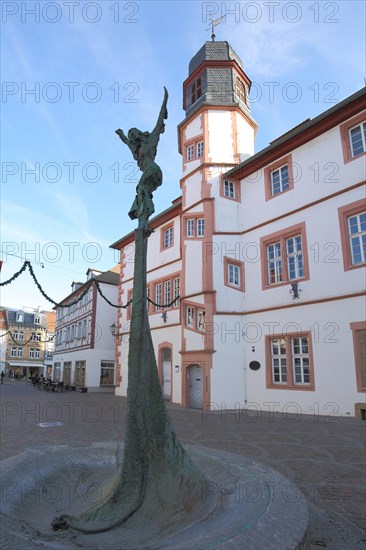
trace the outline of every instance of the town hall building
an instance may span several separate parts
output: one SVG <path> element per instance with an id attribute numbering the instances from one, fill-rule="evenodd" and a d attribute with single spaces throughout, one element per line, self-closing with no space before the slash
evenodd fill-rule
<path id="1" fill-rule="evenodd" d="M 226 41 L 205 43 L 189 63 L 189 74 L 183 85 L 185 117 L 178 127 L 178 145 L 182 158 L 181 197 L 149 222 L 154 231 L 149 238 L 147 265 L 147 295 L 154 303 L 149 302 L 149 319 L 164 398 L 181 406 L 218 410 L 257 410 L 332 416 L 351 415 L 364 407 L 366 386 L 365 351 L 366 337 L 365 304 L 366 228 L 365 179 L 366 126 L 365 88 L 315 118 L 305 121 L 271 143 L 266 149 L 254 154 L 254 143 L 258 126 L 252 116 L 249 102 L 251 82 L 239 57 Z M 116 394 L 126 396 L 128 379 L 128 341 L 131 309 L 119 309 L 116 336 Z M 132 297 L 134 237 L 133 231 L 111 246 L 120 251 L 119 305 L 128 303 Z"/>

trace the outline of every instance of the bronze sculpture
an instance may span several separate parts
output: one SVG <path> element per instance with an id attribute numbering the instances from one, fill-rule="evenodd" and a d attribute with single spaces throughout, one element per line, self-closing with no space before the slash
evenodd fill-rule
<path id="1" fill-rule="evenodd" d="M 140 169 L 143 173 L 137 186 L 136 191 L 136 197 L 129 212 L 130 219 L 139 219 L 138 228 L 147 228 L 149 216 L 155 211 L 152 199 L 154 191 L 162 184 L 163 178 L 161 169 L 155 162 L 157 147 L 161 133 L 165 132 L 165 127 L 164 120 L 168 118 L 167 108 L 168 92 L 164 86 L 164 97 L 156 125 L 154 129 L 151 133 L 141 131 L 136 128 L 131 128 L 128 132 L 128 138 L 121 129 L 115 130 L 120 138 L 129 148 Z"/>
<path id="2" fill-rule="evenodd" d="M 92 534 L 102 533 L 122 526 L 128 521 L 129 533 L 136 531 L 136 546 L 162 534 L 183 527 L 196 509 L 197 517 L 205 516 L 212 506 L 212 499 L 201 500 L 204 493 L 205 478 L 184 449 L 173 430 L 162 394 L 148 318 L 148 311 L 146 295 L 146 274 L 147 242 L 151 232 L 148 222 L 149 216 L 155 211 L 151 195 L 162 182 L 162 171 L 154 161 L 160 134 L 164 132 L 164 121 L 167 117 L 167 106 L 168 92 L 164 87 L 164 98 L 156 126 L 150 134 L 133 128 L 128 132 L 127 138 L 121 129 L 116 131 L 123 142 L 127 144 L 143 173 L 137 187 L 137 195 L 129 213 L 132 219 L 138 218 L 138 227 L 135 232 L 135 257 L 133 295 L 129 344 L 127 406 L 123 464 L 117 481 L 108 498 L 96 504 L 93 508 L 78 516 L 63 515 L 55 518 L 52 523 L 54 530 L 70 528 L 81 533 Z"/>

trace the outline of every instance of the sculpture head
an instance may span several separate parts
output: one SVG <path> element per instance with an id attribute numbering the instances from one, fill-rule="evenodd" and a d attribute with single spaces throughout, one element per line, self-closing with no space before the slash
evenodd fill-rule
<path id="1" fill-rule="evenodd" d="M 128 139 L 130 142 L 138 144 L 138 143 L 143 141 L 145 137 L 149 136 L 149 132 L 143 132 L 139 130 L 136 128 L 131 128 L 128 132 Z"/>

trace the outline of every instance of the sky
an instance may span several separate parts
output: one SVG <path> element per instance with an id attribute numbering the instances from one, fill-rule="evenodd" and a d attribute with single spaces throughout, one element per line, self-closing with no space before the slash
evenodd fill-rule
<path id="1" fill-rule="evenodd" d="M 128 149 L 115 134 L 117 127 L 127 132 L 130 127 L 151 131 L 156 123 L 165 85 L 169 92 L 167 129 L 161 137 L 156 160 L 164 173 L 164 182 L 154 195 L 156 213 L 163 211 L 179 196 L 182 161 L 177 142 L 177 126 L 185 117 L 182 105 L 182 84 L 187 77 L 189 61 L 210 37 L 209 18 L 224 18 L 215 28 L 216 40 L 227 40 L 243 61 L 245 72 L 252 81 L 251 114 L 259 125 L 254 152 L 262 150 L 273 140 L 306 119 L 315 117 L 363 87 L 365 82 L 365 5 L 364 1 L 234 2 L 165 1 L 3 1 L 1 5 L 2 34 L 1 157 L 1 279 L 6 282 L 28 259 L 43 289 L 56 303 L 68 295 L 73 281 L 85 281 L 87 268 L 105 271 L 119 262 L 118 254 L 109 246 L 137 227 L 127 216 L 133 201 L 139 173 Z M 39 292 L 27 272 L 10 284 L 0 288 L 0 305 L 7 307 L 40 306 L 49 311 L 53 307 Z"/>

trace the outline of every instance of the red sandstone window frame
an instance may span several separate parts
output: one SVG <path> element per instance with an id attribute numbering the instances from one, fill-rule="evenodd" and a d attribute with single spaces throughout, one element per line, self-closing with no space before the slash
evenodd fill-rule
<path id="1" fill-rule="evenodd" d="M 244 276 L 244 262 L 230 258 L 231 257 L 224 256 L 224 283 L 227 287 L 244 292 L 245 287 Z M 229 265 L 233 265 L 239 268 L 239 286 L 229 282 Z"/>
<path id="2" fill-rule="evenodd" d="M 204 161 L 206 152 L 205 149 L 205 145 L 204 138 L 203 134 L 187 141 L 185 144 L 185 162 L 191 162 L 195 160 L 197 160 Z M 202 155 L 198 156 L 198 145 L 202 143 Z M 192 157 L 188 159 L 188 148 L 192 148 Z"/>
<path id="3" fill-rule="evenodd" d="M 271 164 L 264 169 L 265 195 L 265 200 L 267 201 L 278 197 L 294 189 L 293 163 L 292 158 L 292 154 L 288 154 L 275 162 Z M 289 185 L 288 189 L 278 192 L 280 193 L 272 194 L 272 181 L 271 174 L 275 171 L 281 168 L 286 165 L 288 166 L 288 181 Z"/>
<path id="4" fill-rule="evenodd" d="M 311 331 L 304 331 L 304 332 L 280 334 L 266 335 L 265 340 L 265 355 L 266 377 L 266 388 L 271 389 L 305 391 L 315 391 L 314 363 L 313 358 L 312 336 Z M 308 342 L 309 373 L 310 377 L 310 383 L 298 383 L 294 382 L 294 378 L 293 359 L 291 342 L 293 338 L 307 338 Z M 271 341 L 284 339 L 286 347 L 286 359 L 287 381 L 283 383 L 273 381 L 272 362 L 272 356 Z"/>
<path id="5" fill-rule="evenodd" d="M 347 271 L 360 268 L 365 267 L 366 262 L 355 264 L 352 263 L 352 257 L 350 241 L 349 237 L 348 218 L 361 213 L 366 210 L 366 199 L 360 199 L 342 207 L 338 208 L 338 213 L 340 230 L 342 253 L 343 257 L 344 271 Z"/>
<path id="6" fill-rule="evenodd" d="M 366 367 L 362 365 L 361 349 L 360 349 L 362 344 L 359 340 L 360 332 L 366 332 L 366 321 L 361 321 L 359 322 L 354 322 L 350 323 L 350 327 L 352 331 L 354 354 L 356 375 L 357 391 L 360 392 L 366 392 Z M 362 375 L 362 370 L 365 369 L 364 375 Z"/>
<path id="7" fill-rule="evenodd" d="M 183 325 L 185 329 L 190 330 L 199 334 L 205 334 L 205 325 L 202 330 L 198 328 L 198 311 L 202 311 L 204 313 L 204 317 L 206 317 L 206 312 L 204 304 L 200 304 L 196 302 L 186 301 L 182 301 L 182 311 L 181 313 L 183 321 Z M 194 325 L 187 325 L 187 308 L 192 308 L 194 313 Z"/>
<path id="8" fill-rule="evenodd" d="M 344 123 L 340 125 L 340 133 L 342 148 L 344 163 L 346 164 L 362 157 L 366 154 L 366 151 L 358 155 L 353 156 L 349 131 L 354 127 L 366 121 L 366 111 L 364 111 L 353 117 Z"/>
<path id="9" fill-rule="evenodd" d="M 221 175 L 220 188 L 220 196 L 228 200 L 241 203 L 241 187 L 240 182 L 231 179 L 226 177 L 223 175 L 222 177 Z M 233 184 L 234 193 L 234 197 L 231 197 L 225 194 L 225 181 L 229 182 Z"/>
<path id="10" fill-rule="evenodd" d="M 303 222 L 286 228 L 260 238 L 261 262 L 262 290 L 280 287 L 295 282 L 305 281 L 310 279 L 307 242 L 306 233 L 306 227 L 305 222 Z M 301 277 L 290 279 L 288 276 L 288 271 L 286 251 L 286 240 L 292 237 L 298 236 L 301 235 L 303 262 L 303 269 L 304 275 Z M 268 280 L 267 263 L 267 249 L 269 245 L 277 243 L 280 242 L 281 246 L 282 274 L 283 276 L 282 281 L 271 283 Z"/>
<path id="11" fill-rule="evenodd" d="M 183 227 L 184 237 L 185 239 L 194 240 L 201 240 L 204 238 L 205 234 L 205 222 L 204 213 L 202 212 L 199 213 L 195 212 L 191 214 L 187 214 L 182 217 L 183 221 Z M 204 230 L 203 235 L 198 235 L 198 220 L 203 220 L 204 222 Z M 193 235 L 188 235 L 187 232 L 187 224 L 188 220 L 192 220 L 193 222 Z"/>
<path id="12" fill-rule="evenodd" d="M 161 284 L 161 304 L 165 303 L 164 299 L 165 291 L 165 283 L 170 280 L 170 302 L 172 301 L 175 295 L 175 280 L 177 279 L 181 280 L 181 272 L 175 272 L 157 280 L 149 281 L 148 286 L 150 289 L 150 298 L 156 303 L 157 302 L 156 295 L 156 289 L 157 285 Z M 173 305 L 168 308 L 163 308 L 160 306 L 155 306 L 149 302 L 149 314 L 158 314 L 165 310 L 174 310 L 180 308 L 180 299 L 178 299 Z"/>
<path id="13" fill-rule="evenodd" d="M 170 249 L 174 247 L 174 222 L 171 222 L 160 228 L 160 252 Z M 166 247 L 165 239 L 165 235 L 167 231 L 171 230 L 172 234 L 171 242 L 172 243 L 167 246 Z"/>

